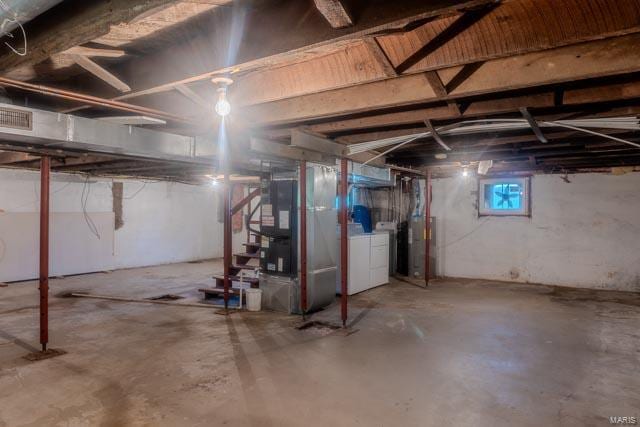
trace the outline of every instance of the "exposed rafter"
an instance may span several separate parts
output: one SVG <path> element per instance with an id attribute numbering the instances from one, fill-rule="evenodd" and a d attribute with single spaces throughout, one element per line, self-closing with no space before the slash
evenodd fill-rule
<path id="1" fill-rule="evenodd" d="M 640 51 L 634 48 L 640 43 L 640 35 L 634 34 L 625 36 L 506 58 L 487 61 L 457 87 L 449 92 L 446 99 L 461 99 L 465 98 L 580 80 L 620 75 L 640 71 Z M 427 82 L 425 75 L 409 75 L 371 83 L 247 107 L 243 112 L 247 120 L 265 124 L 278 124 L 351 114 L 396 107 L 405 107 L 417 104 L 441 100 Z M 460 72 L 459 66 L 438 71 L 442 81 L 447 82 Z M 553 73 L 548 72 L 553 67 Z"/>
<path id="2" fill-rule="evenodd" d="M 77 64 L 92 74 L 118 90 L 122 92 L 128 92 L 132 89 L 125 83 L 117 77 L 107 70 L 92 60 L 85 56 L 77 54 L 70 55 L 76 64 Z"/>

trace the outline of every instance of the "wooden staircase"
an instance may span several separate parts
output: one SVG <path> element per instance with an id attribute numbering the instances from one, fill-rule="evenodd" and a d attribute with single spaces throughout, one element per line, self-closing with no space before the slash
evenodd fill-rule
<path id="1" fill-rule="evenodd" d="M 260 235 L 250 231 L 250 225 L 259 225 L 260 221 L 253 221 L 252 218 L 258 210 L 259 204 L 245 217 L 247 233 L 247 242 L 242 244 L 245 248 L 244 252 L 237 253 L 233 254 L 234 261 L 228 265 L 230 286 L 229 291 L 229 295 L 241 295 L 241 286 L 237 283 L 242 281 L 242 288 L 259 288 L 259 279 L 251 272 L 259 270 L 260 252 Z M 209 299 L 219 297 L 224 294 L 224 274 L 213 275 L 215 282 L 215 287 L 198 289 L 204 293 L 204 299 Z M 245 206 L 250 206 L 251 200 L 256 197 L 260 196 L 260 189 L 256 188 L 235 206 L 231 209 L 230 216 L 242 211 Z M 230 236 L 226 236 L 225 241 L 231 241 Z M 242 275 L 243 271 L 246 275 Z"/>
<path id="2" fill-rule="evenodd" d="M 235 262 L 229 266 L 229 279 L 231 283 L 229 290 L 229 295 L 240 295 L 240 290 L 238 286 L 233 286 L 235 282 L 241 282 L 241 272 L 244 271 L 247 275 L 242 278 L 242 282 L 246 285 L 244 287 L 259 288 L 259 279 L 251 274 L 260 268 L 259 262 L 260 258 L 260 236 L 250 232 L 250 237 L 254 240 L 242 244 L 246 251 L 233 254 Z M 198 290 L 204 294 L 204 299 L 209 299 L 218 298 L 224 294 L 224 274 L 218 274 L 213 276 L 215 282 L 215 286 L 210 288 L 202 288 Z"/>

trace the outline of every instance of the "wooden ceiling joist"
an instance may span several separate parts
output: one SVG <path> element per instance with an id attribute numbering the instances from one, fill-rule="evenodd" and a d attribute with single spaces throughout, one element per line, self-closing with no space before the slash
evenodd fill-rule
<path id="1" fill-rule="evenodd" d="M 319 14 L 309 13 L 309 3 L 298 0 L 285 0 L 286 6 L 281 2 L 270 2 L 257 9 L 248 8 L 243 16 L 245 28 L 252 28 L 242 37 L 235 53 L 235 64 L 228 64 L 227 55 L 211 55 L 211 52 L 227 52 L 229 46 L 228 39 L 237 20 L 234 16 L 243 14 L 234 8 L 220 8 L 212 18 L 211 25 L 207 26 L 209 33 L 197 36 L 187 42 L 181 43 L 141 58 L 133 58 L 122 67 L 123 74 L 133 89 L 131 93 L 112 98 L 116 101 L 171 91 L 179 84 L 188 84 L 209 79 L 214 76 L 258 69 L 291 60 L 299 60 L 324 53 L 335 48 L 366 36 L 382 34 L 402 28 L 415 21 L 455 13 L 462 8 L 468 8 L 490 3 L 495 0 L 473 0 L 459 1 L 447 0 L 436 5 L 420 0 L 406 0 L 401 9 L 391 2 L 369 2 L 363 5 L 358 21 L 348 28 L 327 30 L 326 20 Z M 293 31 L 281 22 L 292 22 L 305 31 Z M 182 67 L 170 67 L 165 64 L 182 64 Z"/>
<path id="2" fill-rule="evenodd" d="M 175 86 L 175 89 L 180 93 L 198 106 L 202 109 L 207 111 L 212 110 L 212 103 L 207 102 L 204 98 L 195 92 L 185 84 L 180 84 Z"/>
<path id="3" fill-rule="evenodd" d="M 101 80 L 115 88 L 121 92 L 128 92 L 132 90 L 127 84 L 98 64 L 84 55 L 74 54 L 71 56 L 76 64 L 80 66 Z"/>
<path id="4" fill-rule="evenodd" d="M 484 62 L 473 74 L 447 95 L 447 99 L 458 99 L 483 95 L 608 76 L 615 76 L 640 71 L 640 50 L 635 48 L 640 42 L 640 34 L 618 37 L 507 58 L 503 58 Z M 404 107 L 441 99 L 429 85 L 424 74 L 402 76 L 394 79 L 375 82 L 247 107 L 242 111 L 246 118 L 258 124 L 280 124 L 352 114 L 395 107 Z M 447 82 L 459 72 L 459 66 L 438 71 L 443 82 Z"/>
<path id="5" fill-rule="evenodd" d="M 21 162 L 29 161 L 34 159 L 35 157 L 28 153 L 14 152 L 10 152 L 0 151 L 0 165 L 4 165 Z"/>
<path id="6" fill-rule="evenodd" d="M 384 71 L 385 76 L 390 78 L 398 75 L 397 71 L 393 65 L 375 37 L 367 37 L 363 39 L 365 45 L 369 50 L 371 56 L 374 62 L 378 64 Z"/>
<path id="7" fill-rule="evenodd" d="M 125 51 L 121 49 L 105 48 L 96 48 L 81 46 L 75 46 L 61 53 L 61 54 L 80 55 L 88 57 L 120 58 L 126 55 Z"/>

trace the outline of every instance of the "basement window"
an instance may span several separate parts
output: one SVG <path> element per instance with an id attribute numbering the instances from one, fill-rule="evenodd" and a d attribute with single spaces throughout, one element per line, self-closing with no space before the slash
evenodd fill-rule
<path id="1" fill-rule="evenodd" d="M 530 178 L 496 178 L 494 179 L 480 179 L 478 195 L 479 199 L 478 207 L 480 216 L 508 216 L 512 215 L 519 216 L 530 216 Z"/>

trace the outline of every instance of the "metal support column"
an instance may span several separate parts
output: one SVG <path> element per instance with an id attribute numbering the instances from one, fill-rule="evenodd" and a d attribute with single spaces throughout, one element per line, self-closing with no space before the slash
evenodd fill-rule
<path id="1" fill-rule="evenodd" d="M 431 172 L 427 172 L 427 179 L 425 191 L 425 239 L 424 237 L 425 245 L 425 258 L 424 263 L 425 286 L 429 286 L 430 270 L 430 254 L 431 232 L 431 226 L 430 222 L 431 212 L 431 200 L 432 196 L 431 179 Z"/>
<path id="2" fill-rule="evenodd" d="M 340 240 L 341 270 L 341 312 L 343 327 L 346 327 L 347 315 L 348 289 L 347 285 L 348 271 L 348 221 L 347 195 L 348 191 L 348 160 L 344 158 L 341 161 L 340 190 Z"/>
<path id="3" fill-rule="evenodd" d="M 224 278 L 224 300 L 225 310 L 228 309 L 230 282 L 229 275 L 232 255 L 231 222 L 231 188 L 228 169 L 225 167 L 224 178 L 224 184 L 223 193 L 224 200 L 223 207 L 224 213 L 223 236 L 223 248 Z"/>
<path id="4" fill-rule="evenodd" d="M 40 190 L 40 229 L 39 280 L 40 302 L 40 342 L 42 346 L 42 351 L 46 353 L 48 341 L 48 298 L 49 284 L 48 280 L 49 276 L 49 225 L 50 171 L 50 160 L 48 156 L 41 157 L 40 173 L 41 177 Z"/>
<path id="5" fill-rule="evenodd" d="M 231 220 L 232 216 L 231 195 L 232 192 L 229 173 L 230 173 L 230 144 L 225 134 L 221 141 L 223 145 L 221 154 L 222 170 L 224 175 L 223 192 L 223 211 L 224 215 L 223 230 L 223 249 L 224 279 L 223 283 L 224 291 L 224 302 L 225 310 L 228 310 L 230 282 L 229 274 L 232 261 L 232 227 Z M 224 126 L 224 117 L 221 125 Z"/>
<path id="6" fill-rule="evenodd" d="M 300 196 L 300 258 L 301 270 L 300 274 L 301 296 L 301 310 L 304 318 L 307 308 L 307 172 L 306 161 L 302 160 L 300 163 L 299 186 Z"/>

